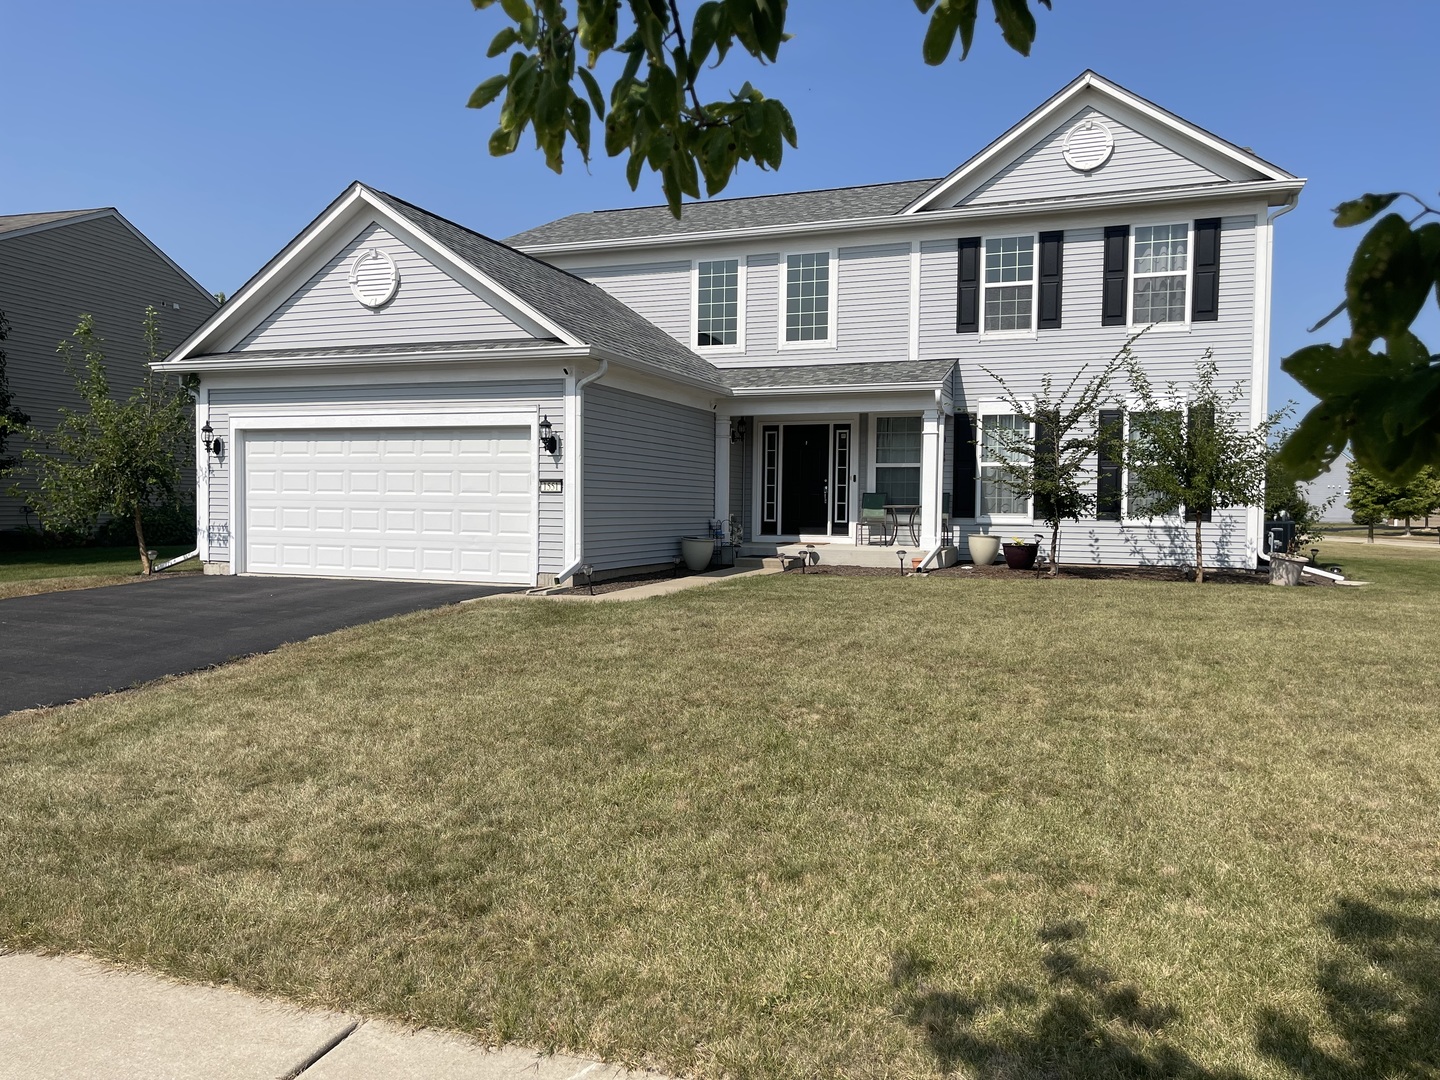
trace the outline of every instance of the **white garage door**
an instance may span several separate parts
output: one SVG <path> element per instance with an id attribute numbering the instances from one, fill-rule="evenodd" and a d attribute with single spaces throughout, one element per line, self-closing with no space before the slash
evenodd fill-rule
<path id="1" fill-rule="evenodd" d="M 534 580 L 534 454 L 530 430 L 518 427 L 249 432 L 244 436 L 245 571 L 255 573 L 374 578 L 424 579 L 529 584 Z"/>

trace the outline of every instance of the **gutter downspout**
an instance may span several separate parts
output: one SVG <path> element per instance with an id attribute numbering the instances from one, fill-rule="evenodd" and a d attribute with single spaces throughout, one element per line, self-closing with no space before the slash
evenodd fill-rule
<path id="1" fill-rule="evenodd" d="M 198 557 L 200 553 L 199 548 L 188 553 L 178 556 L 153 567 L 151 573 L 156 573 L 194 558 Z"/>
<path id="2" fill-rule="evenodd" d="M 596 371 L 576 381 L 574 389 L 575 399 L 574 429 L 566 434 L 573 446 L 581 446 L 583 434 L 583 388 L 601 377 L 608 371 L 609 361 L 602 358 Z M 567 525 L 576 530 L 577 544 L 577 556 L 575 562 L 556 575 L 557 585 L 573 576 L 584 563 L 583 540 L 583 479 L 577 475 L 576 508 L 574 520 Z M 580 463 L 583 470 L 583 456 Z"/>

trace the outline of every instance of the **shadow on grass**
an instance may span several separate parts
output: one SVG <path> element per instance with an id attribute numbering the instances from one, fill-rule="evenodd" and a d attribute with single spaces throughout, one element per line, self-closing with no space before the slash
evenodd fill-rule
<path id="1" fill-rule="evenodd" d="M 1241 1073 L 1210 1070 L 1164 1039 L 1165 1029 L 1180 1016 L 1177 1009 L 1085 959 L 1083 953 L 1084 923 L 1070 920 L 1049 924 L 1038 931 L 1045 985 L 1037 988 L 1010 981 L 982 997 L 934 989 L 926 984 L 932 965 L 912 950 L 901 950 L 892 957 L 891 985 L 901 994 L 901 1012 L 923 1036 L 943 1073 L 962 1068 L 982 1080 L 1032 1076 L 1076 1078 L 1196 1078 L 1200 1080 L 1241 1080 Z"/>
<path id="2" fill-rule="evenodd" d="M 1327 1020 L 1325 1033 L 1317 1034 L 1306 1018 L 1269 1011 L 1260 1016 L 1256 1040 L 1260 1051 L 1301 1077 L 1334 1080 L 1360 1080 L 1375 1077 L 1434 1077 L 1440 1074 L 1440 890 L 1415 893 L 1391 892 L 1376 900 L 1341 898 L 1320 919 L 1335 944 L 1334 956 L 1323 963 L 1316 978 Z"/>
<path id="3" fill-rule="evenodd" d="M 1243 1073 L 1204 1066 L 1166 1038 L 1167 1028 L 1181 1017 L 1178 1009 L 1084 958 L 1085 924 L 1072 920 L 1049 924 L 1038 932 L 1043 978 L 1036 987 L 1010 981 L 981 996 L 955 993 L 930 986 L 933 964 L 910 948 L 893 953 L 890 983 L 899 995 L 899 1012 L 923 1037 L 944 1073 L 962 1069 L 982 1080 L 1010 1080 L 1018 1077 L 1243 1080 Z M 1290 1015 L 1267 1009 L 1257 1017 L 1254 1044 L 1259 1053 L 1301 1080 L 1367 1080 L 1440 1077 L 1440 890 L 1388 894 L 1372 900 L 1341 898 L 1319 918 L 1335 946 L 1316 974 L 1321 1009 L 1314 1015 Z"/>

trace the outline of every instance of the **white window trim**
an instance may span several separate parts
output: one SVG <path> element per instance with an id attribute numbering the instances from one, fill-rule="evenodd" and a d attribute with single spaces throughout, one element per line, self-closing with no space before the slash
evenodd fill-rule
<path id="1" fill-rule="evenodd" d="M 746 274 L 747 260 L 745 255 L 724 255 L 692 259 L 690 274 L 690 347 L 700 354 L 743 354 L 746 348 L 746 300 L 747 278 Z M 699 283 L 698 278 L 700 262 L 737 261 L 737 342 L 733 345 L 699 345 L 698 340 Z"/>
<path id="2" fill-rule="evenodd" d="M 1038 279 L 1039 249 L 1038 232 L 1006 231 L 982 235 L 981 240 L 979 267 L 978 327 L 980 340 L 1038 340 L 1038 306 L 1039 300 Z M 987 331 L 985 327 L 985 300 L 987 288 L 999 288 L 1025 284 L 1021 282 L 996 283 L 993 287 L 985 282 L 985 263 L 986 247 L 991 239 L 998 240 L 1020 238 L 1028 236 L 1032 239 L 1032 276 L 1029 283 L 1032 288 L 1030 326 L 1028 330 L 1007 330 Z"/>
<path id="3" fill-rule="evenodd" d="M 1126 254 L 1126 297 L 1127 329 L 1131 334 L 1149 326 L 1149 333 L 1189 333 L 1191 329 L 1191 306 L 1193 298 L 1194 220 L 1178 221 L 1173 218 L 1155 218 L 1132 222 L 1128 232 Z M 1184 319 L 1180 321 L 1136 324 L 1134 316 L 1134 299 L 1137 276 L 1134 269 L 1136 233 L 1140 227 L 1173 226 L 1178 224 L 1185 226 L 1187 238 L 1187 249 L 1185 278 Z M 1173 272 L 1162 274 L 1148 274 L 1143 276 L 1174 276 Z"/>
<path id="4" fill-rule="evenodd" d="M 784 251 L 779 254 L 778 269 L 778 311 L 777 348 L 781 351 L 798 351 L 822 349 L 835 349 L 838 345 L 837 320 L 838 313 L 839 271 L 838 248 L 800 248 Z M 826 254 L 828 261 L 829 287 L 829 306 L 827 320 L 828 338 L 821 340 L 787 341 L 788 302 L 788 259 L 793 256 Z"/>
<path id="5" fill-rule="evenodd" d="M 983 504 L 982 490 L 984 461 L 983 448 L 984 418 L 989 415 L 1001 415 L 1012 416 L 1019 415 L 1008 402 L 998 401 L 980 402 L 974 413 L 976 429 L 975 451 L 976 459 L 975 492 L 976 523 L 996 525 L 1034 525 L 1033 499 L 1026 499 L 1026 512 L 1022 514 L 986 514 L 982 512 Z M 1034 425 L 1029 425 L 1032 437 Z M 1022 404 L 1031 405 L 1022 399 Z"/>
<path id="6" fill-rule="evenodd" d="M 924 414 L 911 411 L 871 413 L 868 434 L 868 462 L 866 491 L 873 492 L 878 491 L 878 468 L 913 468 L 917 476 L 917 487 L 921 492 L 922 502 L 924 493 Z M 878 462 L 878 429 L 880 419 L 918 418 L 920 422 L 920 448 L 914 463 L 906 462 Z"/>
<path id="7" fill-rule="evenodd" d="M 1119 524 L 1123 527 L 1157 527 L 1173 528 L 1184 523 L 1183 515 L 1176 513 L 1158 515 L 1134 516 L 1131 511 L 1130 488 L 1130 469 L 1128 459 L 1121 471 L 1121 518 Z M 1123 437 L 1128 447 L 1131 432 L 1131 418 L 1134 413 L 1146 411 L 1140 402 L 1127 399 L 1124 404 L 1124 424 Z M 1161 411 L 1177 410 L 1188 415 L 1189 401 L 1178 398 L 1158 403 Z"/>

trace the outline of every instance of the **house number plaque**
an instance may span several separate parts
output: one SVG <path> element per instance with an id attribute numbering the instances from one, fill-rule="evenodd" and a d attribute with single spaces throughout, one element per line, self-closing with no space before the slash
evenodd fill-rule
<path id="1" fill-rule="evenodd" d="M 539 482 L 539 492 L 542 494 L 558 494 L 563 493 L 563 479 L 541 479 Z"/>

